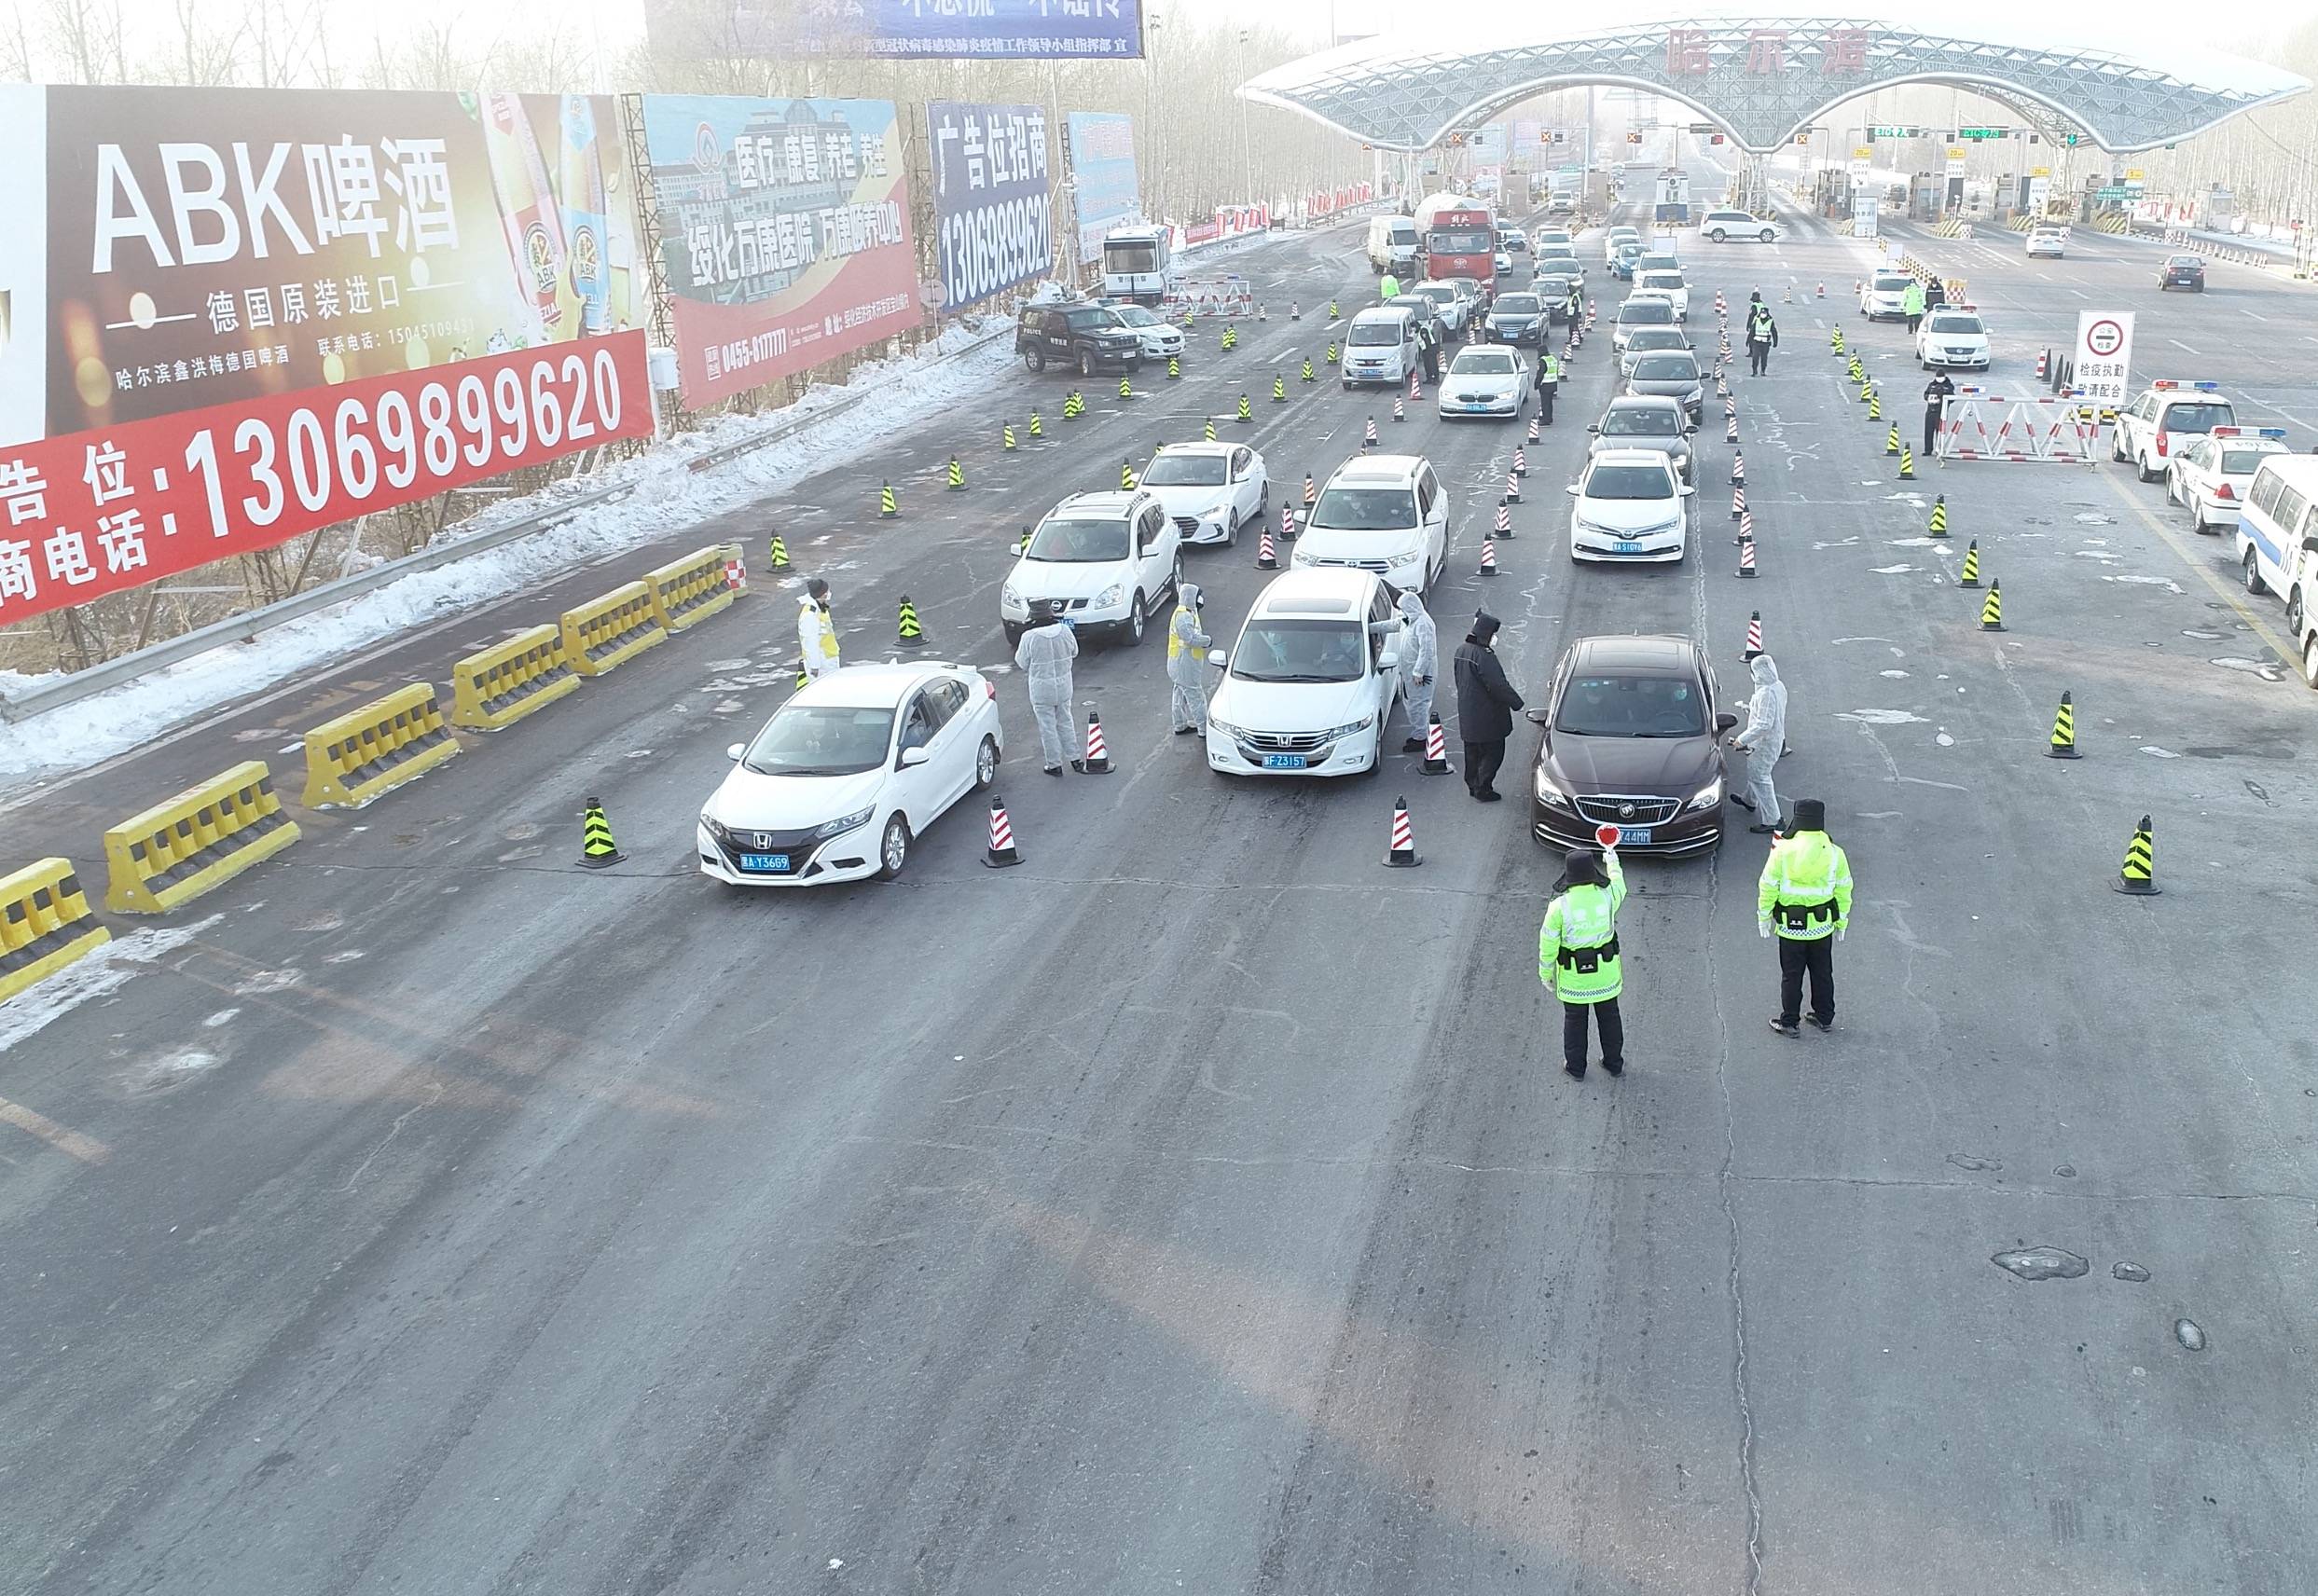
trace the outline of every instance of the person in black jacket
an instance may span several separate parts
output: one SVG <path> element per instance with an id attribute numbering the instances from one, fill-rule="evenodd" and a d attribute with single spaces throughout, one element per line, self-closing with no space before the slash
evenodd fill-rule
<path id="1" fill-rule="evenodd" d="M 1750 363 L 1750 375 L 1761 376 L 1766 374 L 1771 351 L 1778 343 L 1778 330 L 1769 307 L 1759 298 L 1750 305 L 1745 330 L 1745 340 Z"/>
<path id="2" fill-rule="evenodd" d="M 1524 708 L 1524 701 L 1511 683 L 1492 644 L 1501 622 L 1485 612 L 1478 612 L 1467 637 L 1455 654 L 1454 670 L 1460 736 L 1463 741 L 1468 789 L 1479 802 L 1497 802 L 1502 798 L 1491 784 L 1504 759 L 1507 741 L 1512 729 L 1511 712 Z"/>
<path id="3" fill-rule="evenodd" d="M 1923 453 L 1928 461 L 1934 457 L 1938 432 L 1944 419 L 1946 402 L 1956 394 L 1955 385 L 1945 368 L 1939 368 L 1924 392 Z"/>

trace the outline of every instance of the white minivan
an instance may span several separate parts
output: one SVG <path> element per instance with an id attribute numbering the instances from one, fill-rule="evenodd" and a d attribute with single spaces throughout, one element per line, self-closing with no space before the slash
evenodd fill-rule
<path id="1" fill-rule="evenodd" d="M 2236 528 L 2236 550 L 2248 592 L 2277 594 L 2288 604 L 2289 624 L 2298 632 L 2304 612 L 2311 608 L 2312 589 L 2318 586 L 2318 457 L 2280 454 L 2263 461 L 2255 475 Z"/>
<path id="2" fill-rule="evenodd" d="M 1212 650 L 1207 657 L 1225 673 L 1210 698 L 1206 750 L 1209 768 L 1221 773 L 1248 776 L 1362 775 L 1377 769 L 1393 705 L 1400 695 L 1404 626 L 1391 587 L 1373 572 L 1347 568 L 1283 571 L 1260 593 L 1231 651 Z"/>
<path id="3" fill-rule="evenodd" d="M 1446 560 L 1448 499 L 1427 458 L 1414 455 L 1363 455 L 1346 461 L 1329 477 L 1305 520 L 1290 562 L 1294 568 L 1349 568 L 1375 573 L 1400 590 L 1426 591 Z"/>
<path id="4" fill-rule="evenodd" d="M 1416 368 L 1420 358 L 1419 334 L 1414 312 L 1406 308 L 1387 306 L 1368 308 L 1356 313 L 1346 330 L 1339 372 L 1344 388 L 1369 383 L 1403 384 Z"/>
<path id="5" fill-rule="evenodd" d="M 1367 252 L 1372 268 L 1378 272 L 1405 272 L 1413 267 L 1421 241 L 1414 219 L 1402 215 L 1376 215 L 1370 219 Z"/>

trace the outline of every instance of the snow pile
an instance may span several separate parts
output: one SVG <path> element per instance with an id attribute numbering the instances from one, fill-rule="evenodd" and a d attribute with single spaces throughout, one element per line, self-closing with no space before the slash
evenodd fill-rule
<path id="1" fill-rule="evenodd" d="M 933 342 L 904 357 L 864 367 L 847 385 L 815 390 L 777 416 L 728 417 L 586 478 L 563 480 L 535 494 L 496 503 L 454 529 L 460 538 L 533 515 L 607 485 L 633 484 L 628 497 L 580 510 L 559 525 L 401 580 L 324 612 L 265 632 L 253 643 L 227 645 L 102 695 L 14 724 L 0 725 L 0 777 L 18 777 L 79 767 L 124 750 L 209 709 L 387 639 L 554 579 L 594 560 L 633 550 L 688 525 L 761 499 L 806 475 L 858 456 L 878 442 L 922 423 L 931 409 L 985 395 L 1013 361 L 1012 342 L 1002 337 L 972 349 L 980 334 L 954 325 Z M 696 473 L 691 461 L 786 421 L 812 416 L 854 394 L 862 395 L 835 426 L 807 426 L 726 464 Z M 12 696 L 53 677 L 0 672 L 0 693 Z"/>

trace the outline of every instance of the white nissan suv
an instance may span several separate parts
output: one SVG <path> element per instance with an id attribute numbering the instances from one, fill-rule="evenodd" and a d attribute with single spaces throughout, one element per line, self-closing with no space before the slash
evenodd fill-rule
<path id="1" fill-rule="evenodd" d="M 1001 622 L 1010 649 L 1019 640 L 1035 602 L 1055 603 L 1067 622 L 1083 631 L 1100 629 L 1130 647 L 1142 640 L 1150 615 L 1179 588 L 1181 572 L 1180 537 L 1176 524 L 1156 494 L 1141 489 L 1132 493 L 1102 492 L 1077 494 L 1062 500 L 1034 530 L 1000 591 Z"/>

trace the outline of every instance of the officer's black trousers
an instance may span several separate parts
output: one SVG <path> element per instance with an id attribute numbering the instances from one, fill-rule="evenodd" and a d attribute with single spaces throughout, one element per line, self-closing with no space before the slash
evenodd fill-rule
<path id="1" fill-rule="evenodd" d="M 1588 1016 L 1592 1012 L 1599 1031 L 1604 1068 L 1614 1074 L 1623 1069 L 1622 1022 L 1616 998 L 1594 1003 L 1565 1002 L 1564 1039 L 1565 1069 L 1573 1074 L 1583 1075 L 1587 1066 Z"/>
<path id="2" fill-rule="evenodd" d="M 1833 937 L 1831 933 L 1814 940 L 1779 940 L 1781 980 L 1779 1019 L 1790 1027 L 1799 1023 L 1805 975 L 1809 974 L 1813 1013 L 1822 1024 L 1832 1024 L 1835 998 L 1832 962 Z"/>

